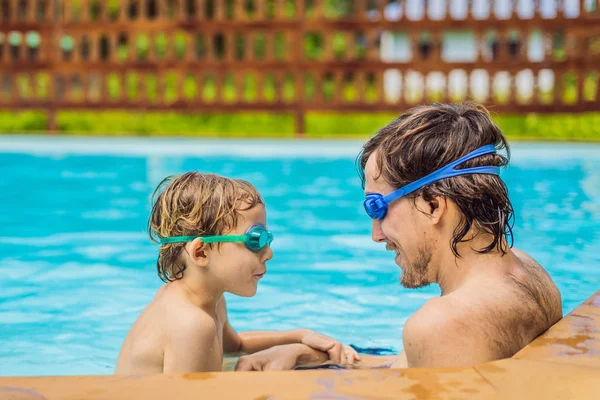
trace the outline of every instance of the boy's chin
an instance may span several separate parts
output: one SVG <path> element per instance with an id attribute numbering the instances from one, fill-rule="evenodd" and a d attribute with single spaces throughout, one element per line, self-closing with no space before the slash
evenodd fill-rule
<path id="1" fill-rule="evenodd" d="M 247 290 L 241 290 L 238 292 L 232 292 L 232 294 L 234 294 L 240 297 L 244 297 L 249 298 L 255 296 L 255 295 L 257 292 L 257 288 L 256 286 L 252 288 L 248 288 Z"/>

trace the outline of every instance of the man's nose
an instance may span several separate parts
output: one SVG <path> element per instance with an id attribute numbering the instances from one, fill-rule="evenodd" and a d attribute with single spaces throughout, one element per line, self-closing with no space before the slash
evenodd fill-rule
<path id="1" fill-rule="evenodd" d="M 373 219 L 372 226 L 372 240 L 375 242 L 383 242 L 387 239 L 381 228 L 381 224 L 379 220 L 377 219 Z"/>

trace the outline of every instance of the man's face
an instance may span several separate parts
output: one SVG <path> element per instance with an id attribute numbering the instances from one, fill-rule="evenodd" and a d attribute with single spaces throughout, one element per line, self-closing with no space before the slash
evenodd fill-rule
<path id="1" fill-rule="evenodd" d="M 429 239 L 430 225 L 426 215 L 415 208 L 413 199 L 407 198 L 401 198 L 391 204 L 383 220 L 374 219 L 372 227 L 372 239 L 376 242 L 386 242 L 386 249 L 396 253 L 395 261 L 402 269 L 400 281 L 405 288 L 416 288 L 428 285 L 431 281 L 429 265 L 432 257 L 432 247 Z M 385 195 L 396 189 L 387 183 L 379 174 L 376 161 L 376 150 L 369 158 L 365 167 L 365 194 L 372 193 L 378 193 Z"/>

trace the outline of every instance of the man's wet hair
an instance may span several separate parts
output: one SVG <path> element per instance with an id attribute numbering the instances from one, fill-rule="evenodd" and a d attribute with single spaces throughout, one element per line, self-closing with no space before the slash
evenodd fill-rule
<path id="1" fill-rule="evenodd" d="M 499 151 L 504 150 L 505 156 L 499 153 L 484 155 L 463 163 L 456 169 L 484 166 L 506 167 L 510 158 L 510 150 L 506 139 L 497 125 L 493 122 L 487 109 L 478 104 L 466 102 L 458 104 L 435 104 L 416 107 L 407 111 L 382 128 L 365 144 L 357 159 L 357 165 L 364 189 L 365 181 L 364 171 L 368 158 L 375 154 L 379 176 L 396 189 L 417 180 L 485 145 L 492 144 Z M 499 176 L 487 174 L 469 174 L 443 179 L 429 184 L 407 196 L 413 200 L 421 196 L 426 202 L 440 196 L 453 200 L 461 212 L 461 221 L 455 228 L 451 244 L 453 253 L 460 258 L 457 246 L 474 226 L 490 238 L 488 245 L 475 251 L 486 253 L 498 248 L 504 255 L 512 244 L 512 230 L 514 218 L 514 211 L 508 196 L 507 187 Z"/>

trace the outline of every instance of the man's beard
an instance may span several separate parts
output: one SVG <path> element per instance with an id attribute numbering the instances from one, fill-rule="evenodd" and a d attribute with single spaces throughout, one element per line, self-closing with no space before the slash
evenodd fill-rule
<path id="1" fill-rule="evenodd" d="M 432 256 L 432 250 L 427 246 L 419 250 L 417 257 L 415 261 L 409 264 L 407 260 L 406 263 L 402 268 L 402 273 L 400 277 L 400 281 L 403 287 L 408 288 L 418 288 L 427 286 L 431 283 L 428 278 L 429 266 Z"/>

